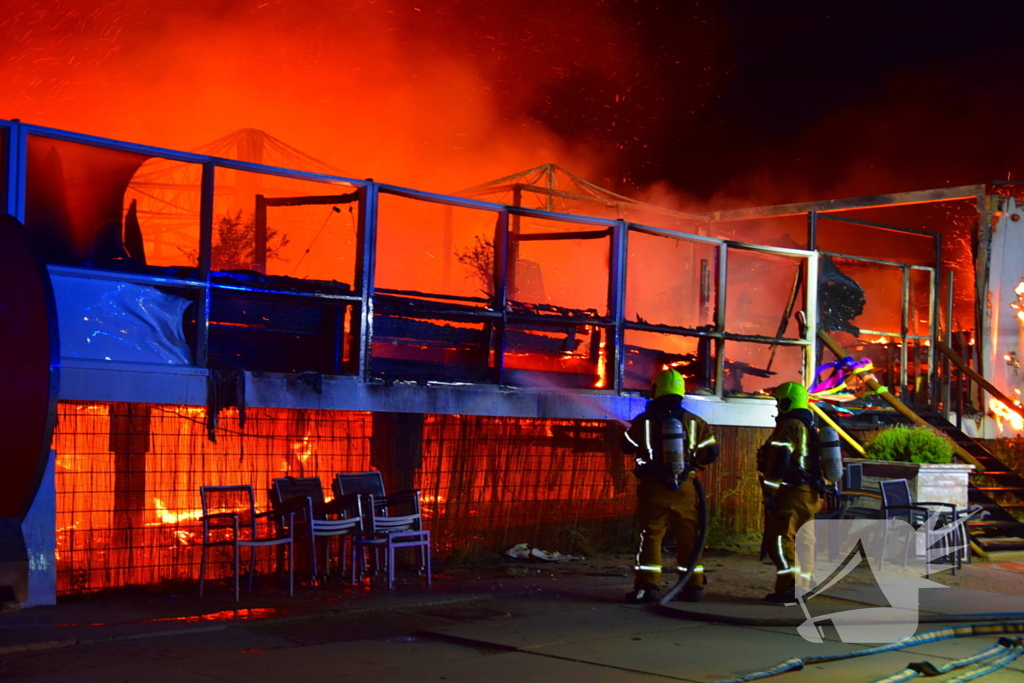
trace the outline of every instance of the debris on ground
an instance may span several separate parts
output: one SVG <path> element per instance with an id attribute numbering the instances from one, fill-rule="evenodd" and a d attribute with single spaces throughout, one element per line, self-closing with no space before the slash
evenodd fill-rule
<path id="1" fill-rule="evenodd" d="M 580 557 L 542 550 L 525 543 L 519 543 L 505 551 L 504 555 L 512 559 L 561 563 L 566 562 L 585 559 Z"/>

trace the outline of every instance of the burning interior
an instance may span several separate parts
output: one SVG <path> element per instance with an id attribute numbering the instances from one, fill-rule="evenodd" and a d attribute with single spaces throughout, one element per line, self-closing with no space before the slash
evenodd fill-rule
<path id="1" fill-rule="evenodd" d="M 753 443 L 768 422 L 764 392 L 785 380 L 810 379 L 822 357 L 815 334 L 827 330 L 851 356 L 870 358 L 880 379 L 904 401 L 984 414 L 983 398 L 962 387 L 955 396 L 935 349 L 940 338 L 975 369 L 987 363 L 981 343 L 988 280 L 978 280 L 979 238 L 1003 214 L 978 199 L 998 194 L 981 187 L 834 203 L 690 214 L 649 206 L 604 190 L 550 164 L 447 196 L 340 176 L 335 169 L 259 131 L 243 131 L 190 154 L 3 121 L 7 208 L 37 237 L 56 291 L 62 362 L 72 373 L 62 393 L 56 437 L 59 591 L 66 593 L 194 576 L 198 485 L 252 483 L 264 497 L 271 476 L 317 476 L 376 467 L 397 484 L 423 489 L 440 546 L 497 550 L 525 539 L 535 544 L 584 526 L 627 534 L 631 502 L 614 419 L 632 417 L 655 370 L 671 365 L 684 373 L 693 404 L 732 434 L 735 445 L 719 465 L 723 488 L 711 497 L 739 531 L 757 526 L 757 507 L 724 494 L 752 469 Z M 99 381 L 111 369 L 119 382 Z"/>

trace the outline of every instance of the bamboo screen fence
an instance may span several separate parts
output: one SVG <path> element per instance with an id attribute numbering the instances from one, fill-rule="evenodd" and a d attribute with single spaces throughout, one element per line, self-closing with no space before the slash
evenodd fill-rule
<path id="1" fill-rule="evenodd" d="M 199 557 L 199 485 L 252 484 L 257 494 L 257 506 L 265 510 L 271 478 L 290 475 L 320 477 L 329 496 L 334 473 L 380 469 L 390 490 L 415 486 L 422 491 L 425 514 L 439 559 L 466 554 L 497 553 L 519 542 L 562 552 L 585 552 L 595 548 L 629 548 L 634 541 L 632 464 L 618 450 L 620 429 L 613 423 L 586 421 L 250 408 L 243 428 L 233 408 L 222 412 L 216 443 L 207 438 L 205 408 L 142 404 L 96 404 L 61 402 L 54 446 L 56 451 L 58 591 L 66 595 L 128 585 L 197 580 Z M 750 486 L 754 452 L 769 430 L 715 428 L 723 445 L 723 457 L 702 475 L 718 526 L 743 533 L 760 527 L 760 503 L 756 485 Z M 275 557 L 266 552 L 258 570 L 271 571 Z M 226 554 L 214 567 L 213 577 L 227 573 Z"/>

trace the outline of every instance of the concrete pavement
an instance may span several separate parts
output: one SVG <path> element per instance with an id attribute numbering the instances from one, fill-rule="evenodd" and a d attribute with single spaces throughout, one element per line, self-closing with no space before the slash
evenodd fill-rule
<path id="1" fill-rule="evenodd" d="M 224 590 L 202 600 L 188 593 L 177 596 L 127 591 L 0 615 L 0 679 L 43 683 L 141 681 L 275 683 L 363 680 L 369 677 L 382 681 L 652 681 L 656 680 L 715 681 L 749 673 L 797 656 L 855 652 L 867 646 L 843 644 L 829 627 L 823 644 L 805 642 L 792 626 L 717 624 L 698 619 L 666 617 L 647 608 L 621 604 L 622 595 L 631 587 L 629 578 L 614 571 L 560 572 L 543 564 L 506 577 L 440 576 L 432 590 L 405 584 L 393 592 L 338 587 L 302 588 L 294 599 L 269 591 L 235 604 Z M 905 651 L 812 666 L 774 679 L 792 683 L 828 678 L 830 683 L 871 681 L 926 658 L 939 663 L 988 648 L 996 639 L 992 636 L 915 646 Z M 982 679 L 994 683 L 1024 680 L 1024 665 L 1019 660 L 1011 669 Z M 929 630 L 941 624 L 926 624 L 919 630 Z"/>

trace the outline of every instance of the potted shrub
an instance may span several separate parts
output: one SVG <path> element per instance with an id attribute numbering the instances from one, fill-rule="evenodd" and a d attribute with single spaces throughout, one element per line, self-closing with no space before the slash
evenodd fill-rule
<path id="1" fill-rule="evenodd" d="M 896 426 L 879 432 L 866 448 L 868 455 L 875 460 L 906 462 L 922 464 L 949 464 L 953 462 L 953 443 L 948 437 L 928 428 L 917 426 Z"/>
<path id="2" fill-rule="evenodd" d="M 972 465 L 954 462 L 953 442 L 946 436 L 926 427 L 912 426 L 893 426 L 877 432 L 865 447 L 869 460 L 862 460 L 865 487 L 876 488 L 878 481 L 892 479 L 907 479 L 914 501 L 948 502 L 966 508 L 968 501 L 968 478 L 973 469 Z"/>

